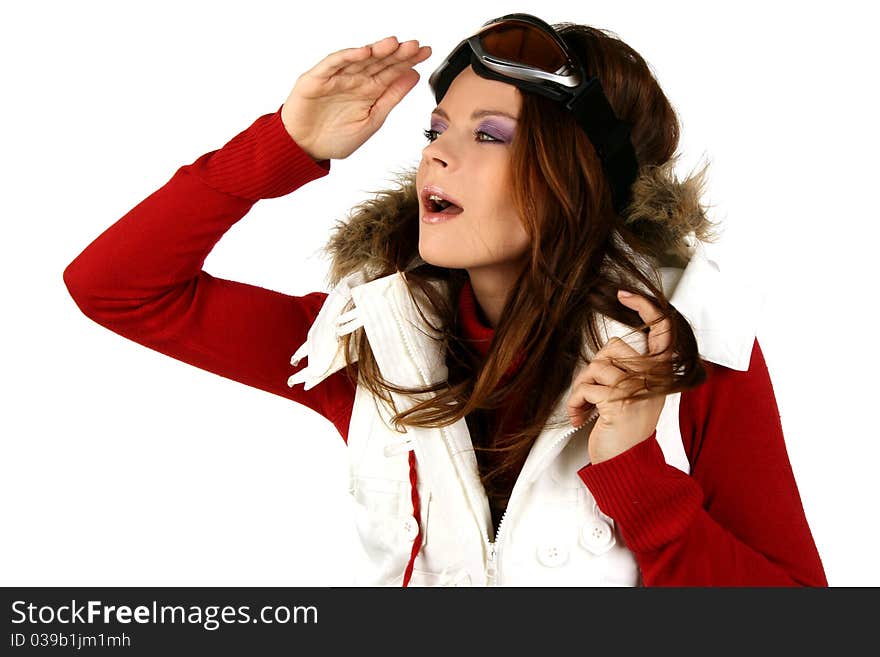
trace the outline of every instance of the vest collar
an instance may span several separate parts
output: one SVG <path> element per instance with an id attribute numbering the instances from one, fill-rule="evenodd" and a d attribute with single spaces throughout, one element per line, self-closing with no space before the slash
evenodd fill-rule
<path id="1" fill-rule="evenodd" d="M 691 257 L 685 269 L 665 267 L 659 268 L 663 290 L 670 302 L 689 322 L 694 332 L 700 355 L 703 359 L 739 371 L 747 371 L 765 296 L 760 291 L 748 285 L 729 271 L 723 271 L 716 260 L 709 258 L 704 243 L 692 238 L 689 242 Z M 351 298 L 353 289 L 366 285 L 406 285 L 405 274 L 400 272 L 368 282 L 363 271 L 358 271 L 344 278 L 329 294 L 310 330 L 306 341 L 295 351 L 290 363 L 295 366 L 307 355 L 309 364 L 289 378 L 288 386 L 303 383 L 307 391 L 343 367 L 345 362 L 340 337 L 364 325 L 358 307 L 344 314 L 342 310 Z M 603 343 L 616 334 L 642 353 L 645 345 L 645 335 L 602 314 L 598 323 Z M 489 327 L 471 326 L 474 332 L 490 340 L 494 331 Z M 411 303 L 405 295 L 399 293 L 392 296 L 398 304 Z M 351 361 L 356 361 L 357 353 L 350 353 Z"/>
<path id="2" fill-rule="evenodd" d="M 691 258 L 685 268 L 660 268 L 664 292 L 672 304 L 688 321 L 693 329 L 701 358 L 735 370 L 744 371 L 748 369 L 765 298 L 764 293 L 734 274 L 728 269 L 722 269 L 716 260 L 710 258 L 702 241 L 690 239 Z"/>

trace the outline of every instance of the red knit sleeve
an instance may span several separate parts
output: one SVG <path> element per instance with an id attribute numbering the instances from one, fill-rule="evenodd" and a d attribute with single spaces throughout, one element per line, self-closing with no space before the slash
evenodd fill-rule
<path id="1" fill-rule="evenodd" d="M 169 181 L 108 228 L 65 268 L 63 279 L 74 301 L 84 314 L 102 326 L 151 349 L 222 376 L 285 397 L 313 409 L 333 422 L 345 439 L 355 391 L 342 371 L 309 391 L 287 385 L 287 378 L 297 369 L 290 365 L 290 357 L 303 341 L 327 294 L 320 291 L 299 297 L 212 276 L 200 268 L 215 244 L 260 199 L 282 196 L 330 172 L 330 160 L 316 162 L 292 140 L 283 125 L 279 110 L 263 116 L 218 150 L 203 154 L 194 163 L 180 167 Z"/>
<path id="2" fill-rule="evenodd" d="M 578 473 L 594 495 L 600 508 L 617 522 L 626 543 L 637 558 L 645 585 L 689 586 L 827 586 L 824 570 L 806 519 L 785 447 L 777 404 L 763 354 L 756 339 L 748 371 L 743 372 L 711 364 L 708 379 L 700 388 L 682 393 L 680 408 L 681 433 L 691 466 L 690 476 L 667 464 L 654 435 L 611 460 L 582 468 Z"/>

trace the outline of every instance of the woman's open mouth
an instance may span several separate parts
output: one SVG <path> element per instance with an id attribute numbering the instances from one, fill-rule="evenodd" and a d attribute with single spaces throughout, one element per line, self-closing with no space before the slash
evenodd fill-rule
<path id="1" fill-rule="evenodd" d="M 449 220 L 462 213 L 464 209 L 457 205 L 437 194 L 429 194 L 423 197 L 423 204 L 424 212 L 422 216 L 422 221 L 426 223 L 433 224 L 441 223 Z"/>

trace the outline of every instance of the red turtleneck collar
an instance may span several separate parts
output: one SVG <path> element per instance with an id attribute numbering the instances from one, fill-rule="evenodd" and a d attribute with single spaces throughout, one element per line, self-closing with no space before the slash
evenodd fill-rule
<path id="1" fill-rule="evenodd" d="M 458 306 L 461 322 L 463 338 L 471 344 L 485 358 L 491 346 L 495 331 L 493 327 L 489 326 L 478 304 L 469 279 L 462 285 Z M 510 376 L 518 369 L 525 357 L 524 352 L 514 361 L 506 372 L 506 376 Z"/>

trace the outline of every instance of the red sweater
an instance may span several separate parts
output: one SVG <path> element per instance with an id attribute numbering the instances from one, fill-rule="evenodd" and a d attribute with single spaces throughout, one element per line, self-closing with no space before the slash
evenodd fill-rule
<path id="1" fill-rule="evenodd" d="M 97 237 L 64 271 L 64 282 L 80 310 L 95 322 L 140 344 L 203 369 L 303 404 L 330 420 L 346 440 L 355 391 L 341 370 L 311 390 L 289 386 L 291 345 L 301 345 L 327 294 L 316 292 L 299 297 L 212 276 L 200 268 L 215 244 L 259 199 L 281 197 L 330 172 L 330 160 L 315 162 L 292 140 L 282 125 L 280 110 L 263 116 L 225 145 L 178 169 L 170 180 Z M 713 365 L 704 385 L 681 394 L 680 428 L 691 469 L 690 476 L 666 464 L 655 435 L 614 458 L 578 471 L 603 512 L 616 520 L 625 542 L 637 558 L 645 585 L 827 585 L 786 452 L 776 400 L 761 349 L 756 340 L 747 373 Z M 471 296 L 460 300 L 466 337 L 491 339 L 492 329 L 480 321 Z"/>

